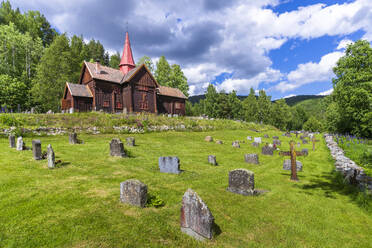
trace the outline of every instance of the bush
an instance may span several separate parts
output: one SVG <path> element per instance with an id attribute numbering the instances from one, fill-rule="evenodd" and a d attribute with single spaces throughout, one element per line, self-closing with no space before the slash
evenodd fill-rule
<path id="1" fill-rule="evenodd" d="M 160 198 L 158 194 L 154 193 L 155 194 L 148 194 L 147 203 L 146 202 L 146 207 L 154 207 L 156 208 L 161 207 L 165 205 L 165 202 Z"/>

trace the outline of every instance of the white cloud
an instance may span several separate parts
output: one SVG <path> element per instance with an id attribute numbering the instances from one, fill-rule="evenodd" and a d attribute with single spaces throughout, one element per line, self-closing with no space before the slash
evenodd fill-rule
<path id="1" fill-rule="evenodd" d="M 286 92 L 297 88 L 303 85 L 315 82 L 321 82 L 330 81 L 333 76 L 333 72 L 332 70 L 339 58 L 343 56 L 343 52 L 336 51 L 323 56 L 318 63 L 310 62 L 298 65 L 296 70 L 291 71 L 287 76 L 287 81 L 281 82 L 273 88 L 281 92 Z"/>
<path id="2" fill-rule="evenodd" d="M 353 41 L 348 39 L 344 39 L 340 41 L 336 49 L 338 50 L 342 50 L 347 48 L 348 45 L 353 43 Z"/>
<path id="3" fill-rule="evenodd" d="M 290 95 L 285 96 L 282 98 L 289 98 L 297 95 L 293 94 L 290 94 Z"/>
<path id="4" fill-rule="evenodd" d="M 318 94 L 316 95 L 320 95 L 324 96 L 329 95 L 333 92 L 333 88 L 330 89 L 326 91 L 321 92 Z"/>

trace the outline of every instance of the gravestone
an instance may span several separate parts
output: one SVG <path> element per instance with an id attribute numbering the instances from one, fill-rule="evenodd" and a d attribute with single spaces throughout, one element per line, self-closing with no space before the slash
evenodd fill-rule
<path id="1" fill-rule="evenodd" d="M 16 148 L 16 144 L 15 137 L 14 135 L 9 135 L 9 147 L 12 148 Z"/>
<path id="2" fill-rule="evenodd" d="M 269 138 L 269 136 L 270 135 L 266 134 L 265 133 L 264 138 Z"/>
<path id="3" fill-rule="evenodd" d="M 22 137 L 18 137 L 17 140 L 16 150 L 21 151 L 23 150 L 25 145 Z"/>
<path id="4" fill-rule="evenodd" d="M 270 146 L 266 144 L 266 145 L 262 147 L 262 149 L 261 153 L 264 155 L 271 155 L 271 156 L 273 155 L 273 151 L 274 151 L 273 147 L 270 147 Z"/>
<path id="5" fill-rule="evenodd" d="M 290 172 L 291 168 L 291 160 L 289 159 L 285 159 L 283 163 L 283 169 L 285 170 L 289 170 Z M 301 162 L 296 160 L 296 167 L 297 171 L 302 171 L 302 168 L 303 166 Z"/>
<path id="6" fill-rule="evenodd" d="M 33 156 L 35 160 L 41 160 L 42 158 L 42 153 L 41 144 L 40 140 L 32 140 L 32 146 Z"/>
<path id="7" fill-rule="evenodd" d="M 118 138 L 113 138 L 111 142 L 110 143 L 110 154 L 111 156 L 122 157 L 127 157 L 127 155 L 125 153 L 124 146 L 120 139 Z"/>
<path id="8" fill-rule="evenodd" d="M 168 156 L 170 157 L 159 157 L 158 163 L 159 161 L 159 166 L 160 172 L 165 173 L 177 174 L 181 173 L 180 168 L 180 162 L 178 157 L 172 157 Z"/>
<path id="9" fill-rule="evenodd" d="M 222 144 L 224 143 L 220 140 L 218 140 L 217 139 L 216 144 Z"/>
<path id="10" fill-rule="evenodd" d="M 213 155 L 209 155 L 208 158 L 208 163 L 212 164 L 213 165 L 217 165 L 216 158 L 217 157 Z"/>
<path id="11" fill-rule="evenodd" d="M 299 141 L 297 144 L 297 147 L 300 147 L 301 145 L 301 143 Z"/>
<path id="12" fill-rule="evenodd" d="M 206 136 L 205 139 L 205 141 L 209 142 L 213 142 L 213 137 L 211 136 Z"/>
<path id="13" fill-rule="evenodd" d="M 280 138 L 277 136 L 273 136 L 273 140 L 274 139 L 278 140 Z"/>
<path id="14" fill-rule="evenodd" d="M 229 172 L 229 186 L 227 190 L 233 193 L 235 193 L 248 196 L 249 195 L 253 195 L 255 194 L 254 185 L 254 173 L 248 170 L 244 169 L 237 169 Z"/>
<path id="15" fill-rule="evenodd" d="M 192 189 L 188 189 L 183 196 L 182 200 L 182 204 L 180 217 L 180 221 L 181 231 L 194 238 L 198 240 L 202 241 L 206 239 L 212 239 L 213 234 L 214 218 L 211 212 L 208 207 L 198 195 Z"/>
<path id="16" fill-rule="evenodd" d="M 273 141 L 273 145 L 277 145 L 275 146 L 281 145 L 281 141 L 277 139 L 274 139 Z"/>
<path id="17" fill-rule="evenodd" d="M 240 145 L 238 141 L 233 141 L 232 144 L 233 147 L 236 148 L 240 148 Z"/>
<path id="18" fill-rule="evenodd" d="M 245 154 L 244 156 L 245 162 L 253 164 L 259 164 L 259 159 L 257 154 Z"/>
<path id="19" fill-rule="evenodd" d="M 252 145 L 254 147 L 259 147 L 259 143 L 255 142 L 253 142 Z"/>
<path id="20" fill-rule="evenodd" d="M 252 137 L 251 136 L 247 136 L 247 140 L 252 140 Z"/>
<path id="21" fill-rule="evenodd" d="M 288 133 L 285 133 L 285 136 L 288 137 L 292 137 L 290 133 L 286 132 Z"/>
<path id="22" fill-rule="evenodd" d="M 307 156 L 308 154 L 308 149 L 307 148 L 303 148 L 301 152 L 305 155 L 303 156 Z"/>
<path id="23" fill-rule="evenodd" d="M 79 142 L 78 143 L 77 133 L 73 132 L 75 133 L 69 133 L 69 143 L 72 144 L 78 144 Z"/>
<path id="24" fill-rule="evenodd" d="M 133 137 L 127 137 L 126 140 L 126 144 L 129 146 L 135 146 L 135 138 Z"/>
<path id="25" fill-rule="evenodd" d="M 306 139 L 302 139 L 302 143 L 304 144 L 308 144 L 308 141 Z"/>
<path id="26" fill-rule="evenodd" d="M 138 180 L 134 179 L 130 179 L 125 181 L 120 184 L 120 202 L 140 207 L 142 208 L 145 207 L 147 200 L 147 187 L 145 184 Z"/>
<path id="27" fill-rule="evenodd" d="M 47 154 L 48 168 L 52 169 L 55 168 L 55 154 L 51 145 L 50 143 L 47 147 Z"/>
<path id="28" fill-rule="evenodd" d="M 259 144 L 263 142 L 262 141 L 261 137 L 254 137 L 254 142 L 259 143 Z"/>

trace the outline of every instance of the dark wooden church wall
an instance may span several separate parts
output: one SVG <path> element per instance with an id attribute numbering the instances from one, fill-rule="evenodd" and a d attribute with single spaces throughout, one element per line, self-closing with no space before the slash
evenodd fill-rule
<path id="1" fill-rule="evenodd" d="M 143 67 L 142 71 L 138 72 L 135 76 L 131 81 L 132 88 L 133 104 L 133 112 L 146 112 L 155 113 L 157 112 L 156 101 L 156 84 L 147 71 Z"/>
<path id="2" fill-rule="evenodd" d="M 88 112 L 92 110 L 92 98 L 84 97 L 74 97 L 74 110 L 78 112 Z"/>
<path id="3" fill-rule="evenodd" d="M 159 95 L 158 98 L 158 109 L 160 113 L 172 114 L 185 115 L 185 100 L 183 99 L 166 96 Z"/>
<path id="4" fill-rule="evenodd" d="M 105 81 L 95 80 L 96 84 L 95 95 L 95 101 L 96 109 L 97 111 L 102 110 L 109 113 L 116 112 L 116 99 L 120 99 L 122 99 L 121 86 L 117 84 L 111 83 Z M 121 104 L 122 104 L 122 100 L 121 100 Z M 121 107 L 120 109 L 122 109 L 122 105 Z"/>

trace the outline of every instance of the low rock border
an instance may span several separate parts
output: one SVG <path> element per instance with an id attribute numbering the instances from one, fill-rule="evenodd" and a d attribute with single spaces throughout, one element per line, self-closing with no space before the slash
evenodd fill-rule
<path id="1" fill-rule="evenodd" d="M 331 156 L 334 158 L 335 162 L 336 171 L 340 172 L 348 183 L 356 185 L 363 189 L 365 189 L 372 193 L 372 178 L 366 175 L 363 168 L 359 166 L 353 161 L 349 158 L 344 155 L 344 151 L 340 148 L 334 140 L 333 135 L 329 134 L 325 134 L 324 137 L 327 145 L 330 150 Z"/>

